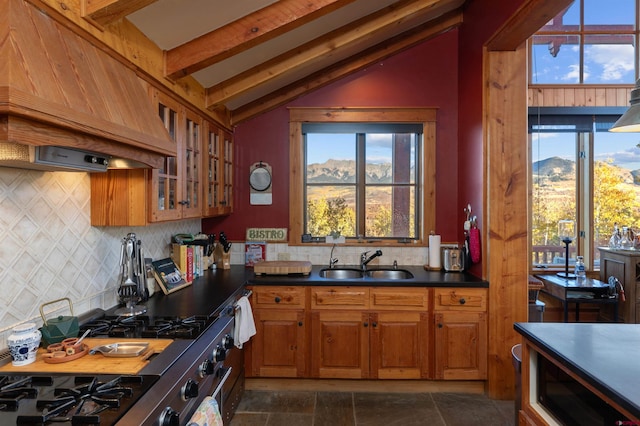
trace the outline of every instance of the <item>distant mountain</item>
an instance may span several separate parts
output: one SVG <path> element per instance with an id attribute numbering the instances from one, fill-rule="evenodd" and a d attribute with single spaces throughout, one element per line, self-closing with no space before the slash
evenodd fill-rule
<path id="1" fill-rule="evenodd" d="M 551 157 L 546 159 L 533 163 L 532 167 L 532 171 L 535 178 L 543 176 L 553 181 L 565 180 L 569 176 L 573 178 L 575 175 L 575 162 L 570 160 L 563 159 L 559 157 Z"/>
<path id="2" fill-rule="evenodd" d="M 542 177 L 548 179 L 552 182 L 567 180 L 574 181 L 575 179 L 576 166 L 574 161 L 563 159 L 559 157 L 552 157 L 533 163 L 532 167 L 533 171 L 533 179 L 535 181 Z M 623 182 L 629 184 L 640 185 L 640 170 L 630 170 L 622 168 L 618 166 L 605 163 L 607 167 L 612 168 L 614 173 L 620 176 Z"/>
<path id="3" fill-rule="evenodd" d="M 310 183 L 355 183 L 355 160 L 338 160 L 330 159 L 323 163 L 317 163 L 309 164 L 307 168 L 307 181 Z M 380 164 L 367 164 L 367 174 L 369 183 L 392 183 L 392 167 L 391 163 L 382 163 Z"/>

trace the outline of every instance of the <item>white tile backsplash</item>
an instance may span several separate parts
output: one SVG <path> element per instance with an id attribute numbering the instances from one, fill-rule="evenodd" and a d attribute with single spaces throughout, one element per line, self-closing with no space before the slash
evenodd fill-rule
<path id="1" fill-rule="evenodd" d="M 199 219 L 150 225 L 146 227 L 91 227 L 90 222 L 90 177 L 88 173 L 57 172 L 43 172 L 0 167 L 0 270 L 3 279 L 0 283 L 0 348 L 6 347 L 6 338 L 14 327 L 23 322 L 34 321 L 40 326 L 42 321 L 39 309 L 43 303 L 65 297 L 70 298 L 76 315 L 93 308 L 110 308 L 117 303 L 116 297 L 121 241 L 130 232 L 134 232 L 142 242 L 145 257 L 158 258 L 169 256 L 171 236 L 177 233 L 195 233 L 200 231 L 201 223 Z M 63 304 L 60 312 L 52 312 L 47 318 L 59 314 L 69 315 Z"/>

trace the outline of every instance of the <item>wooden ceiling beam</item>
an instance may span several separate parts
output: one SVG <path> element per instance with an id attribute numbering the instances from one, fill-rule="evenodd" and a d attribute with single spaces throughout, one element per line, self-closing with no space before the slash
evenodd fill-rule
<path id="1" fill-rule="evenodd" d="M 158 0 L 81 0 L 81 13 L 82 17 L 98 27 L 103 27 L 117 21 L 134 12 L 156 2 Z"/>
<path id="2" fill-rule="evenodd" d="M 259 86 L 282 76 L 299 67 L 306 66 L 318 62 L 353 44 L 374 36 L 380 32 L 391 30 L 400 23 L 408 19 L 419 20 L 425 16 L 424 20 L 432 18 L 440 7 L 450 2 L 445 0 L 412 0 L 389 6 L 322 36 L 252 68 L 216 85 L 206 89 L 206 102 L 207 108 L 212 108 L 230 101 Z"/>
<path id="3" fill-rule="evenodd" d="M 530 37 L 563 10 L 570 6 L 573 0 L 532 0 L 526 2 L 496 33 L 487 43 L 487 47 L 488 51 L 514 51 L 520 46 Z"/>
<path id="4" fill-rule="evenodd" d="M 325 69 L 315 72 L 307 77 L 230 112 L 232 126 L 283 105 L 301 96 L 338 80 L 427 40 L 437 36 L 462 24 L 463 16 L 461 11 L 457 10 L 446 14 L 441 17 L 429 22 L 428 26 L 417 27 L 370 48 L 355 57 L 347 59 Z"/>
<path id="5" fill-rule="evenodd" d="M 273 38 L 336 10 L 356 0 L 281 0 L 275 3 L 166 52 L 165 59 L 165 73 L 168 78 L 175 79 L 188 75 Z"/>

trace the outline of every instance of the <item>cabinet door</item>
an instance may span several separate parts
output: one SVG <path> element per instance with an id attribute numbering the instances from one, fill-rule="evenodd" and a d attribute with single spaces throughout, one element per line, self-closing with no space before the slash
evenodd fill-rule
<path id="1" fill-rule="evenodd" d="M 184 119 L 184 114 L 180 113 L 181 107 L 177 102 L 155 89 L 152 89 L 152 99 L 157 106 L 159 115 L 172 140 L 176 142 L 177 157 L 167 156 L 161 169 L 152 169 L 151 176 L 150 209 L 149 213 L 151 222 L 180 219 L 182 214 L 179 202 L 182 198 L 180 177 L 181 169 L 179 165 L 184 154 L 178 144 L 180 140 L 179 134 L 185 126 L 180 122 Z"/>
<path id="2" fill-rule="evenodd" d="M 251 343 L 251 375 L 262 377 L 304 377 L 306 370 L 305 365 L 306 343 L 306 326 L 304 320 L 304 310 L 294 309 L 257 309 L 253 311 L 256 325 L 256 333 Z"/>
<path id="3" fill-rule="evenodd" d="M 427 312 L 388 312 L 371 313 L 371 343 L 370 347 L 371 365 L 371 379 L 425 379 L 429 377 L 428 366 L 428 350 L 429 346 L 428 327 L 429 321 Z"/>
<path id="4" fill-rule="evenodd" d="M 223 181 L 223 188 L 222 199 L 220 203 L 222 207 L 222 214 L 228 214 L 233 212 L 233 197 L 234 193 L 233 176 L 234 147 L 233 140 L 233 135 L 227 131 L 223 131 L 223 162 L 224 166 Z"/>
<path id="5" fill-rule="evenodd" d="M 445 312 L 436 312 L 434 316 L 435 324 L 435 379 L 469 380 L 480 379 L 486 379 L 487 373 L 487 336 L 486 313 L 482 312 L 470 312 L 449 311 Z"/>
<path id="6" fill-rule="evenodd" d="M 181 218 L 194 218 L 202 216 L 203 205 L 202 204 L 203 193 L 202 150 L 203 143 L 202 134 L 202 128 L 203 126 L 201 117 L 191 111 L 187 110 L 185 114 L 182 150 L 182 193 L 182 197 L 178 202 L 182 207 Z"/>
<path id="7" fill-rule="evenodd" d="M 369 316 L 366 312 L 350 311 L 311 311 L 311 345 L 312 367 L 311 376 L 317 378 L 345 378 L 356 379 L 369 377 Z"/>
<path id="8" fill-rule="evenodd" d="M 223 190 L 222 171 L 223 167 L 222 150 L 222 142 L 223 138 L 221 129 L 211 122 L 206 122 L 204 152 L 203 154 L 205 179 L 204 180 L 205 187 L 204 192 L 205 194 L 203 215 L 209 217 L 218 215 L 222 213 L 221 204 Z"/>

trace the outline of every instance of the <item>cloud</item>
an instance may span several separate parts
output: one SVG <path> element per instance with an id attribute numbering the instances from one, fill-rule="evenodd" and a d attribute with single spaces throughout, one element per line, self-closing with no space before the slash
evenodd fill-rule
<path id="1" fill-rule="evenodd" d="M 597 154 L 594 159 L 602 161 L 612 160 L 614 164 L 620 165 L 631 163 L 640 163 L 640 148 L 636 147 L 634 147 L 621 151 L 601 153 Z"/>
<path id="2" fill-rule="evenodd" d="M 615 81 L 621 81 L 629 73 L 634 71 L 634 53 L 633 46 L 621 44 L 619 45 L 585 45 L 585 63 L 593 63 L 601 66 L 602 70 L 598 77 L 600 81 L 604 81 L 608 82 Z M 587 75 L 584 80 L 587 81 Z"/>
<path id="3" fill-rule="evenodd" d="M 579 82 L 579 66 L 578 64 L 568 65 L 569 71 L 569 72 L 562 76 L 561 79 L 565 81 Z"/>

